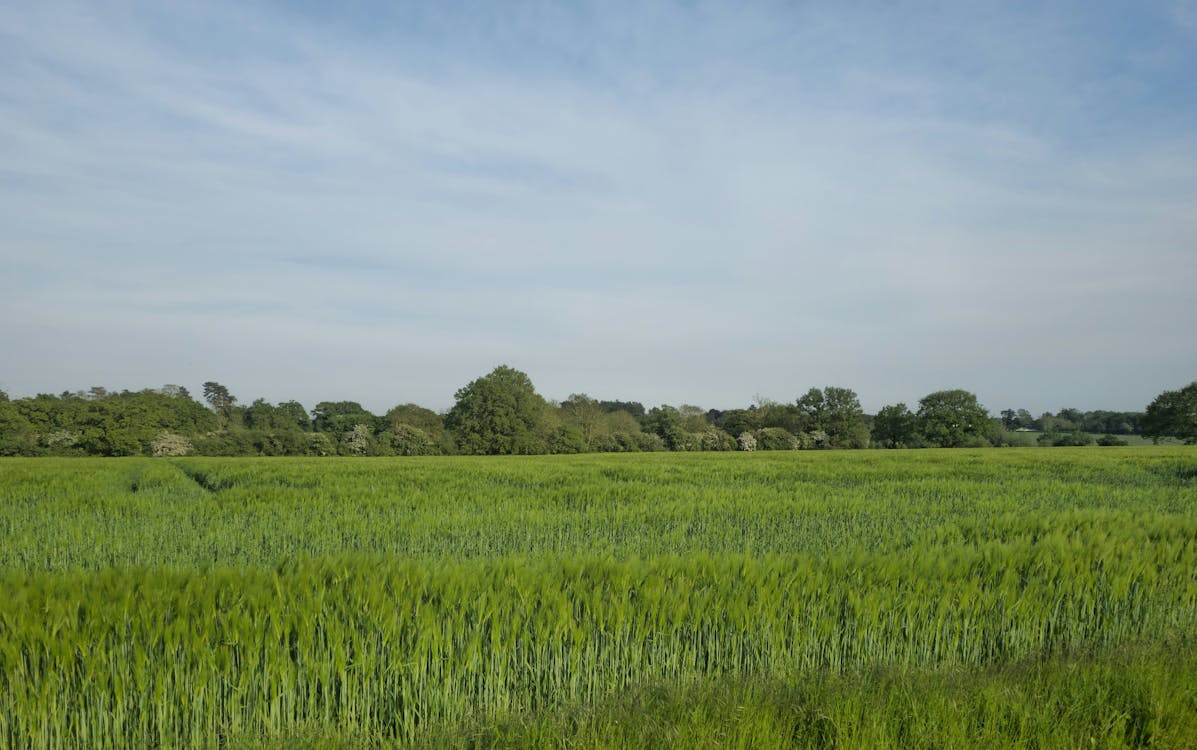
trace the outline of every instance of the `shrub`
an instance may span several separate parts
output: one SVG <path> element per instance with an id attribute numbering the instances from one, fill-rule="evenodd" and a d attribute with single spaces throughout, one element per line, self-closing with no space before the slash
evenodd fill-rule
<path id="1" fill-rule="evenodd" d="M 193 448 L 191 441 L 184 436 L 168 431 L 162 431 L 150 442 L 151 454 L 156 457 L 166 457 L 185 456 L 192 452 Z"/>
<path id="2" fill-rule="evenodd" d="M 394 424 L 391 430 L 391 445 L 395 455 L 408 456 L 434 455 L 438 452 L 431 436 L 420 428 L 404 423 Z"/>
<path id="3" fill-rule="evenodd" d="M 797 450 L 800 446 L 798 438 L 783 428 L 772 427 L 759 429 L 755 435 L 757 446 L 760 450 Z"/>
<path id="4" fill-rule="evenodd" d="M 723 431 L 715 428 L 710 428 L 698 435 L 699 449 L 705 451 L 728 451 L 737 450 L 738 446 L 735 438 Z"/>

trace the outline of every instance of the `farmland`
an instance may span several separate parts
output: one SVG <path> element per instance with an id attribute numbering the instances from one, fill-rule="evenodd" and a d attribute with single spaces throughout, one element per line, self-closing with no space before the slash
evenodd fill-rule
<path id="1" fill-rule="evenodd" d="M 0 459 L 0 741 L 11 747 L 534 746 L 1012 746 L 1187 747 L 1197 739 L 1197 640 L 1197 451 L 1173 446 L 1108 449 L 804 452 L 373 459 Z"/>

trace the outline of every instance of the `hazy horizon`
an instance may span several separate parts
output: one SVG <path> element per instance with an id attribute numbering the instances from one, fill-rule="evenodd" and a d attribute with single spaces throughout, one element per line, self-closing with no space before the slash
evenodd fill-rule
<path id="1" fill-rule="evenodd" d="M 970 390 L 994 414 L 1005 408 L 1141 411 L 1158 393 L 1197 380 L 1197 26 L 1197 2 L 1006 4 L 577 3 L 324 3 L 206 2 L 11 3 L 0 12 L 0 387 L 14 397 L 103 386 L 117 390 L 220 382 L 241 400 L 358 401 L 376 414 L 405 401 L 445 410 L 457 389 L 503 363 L 527 372 L 540 393 L 736 409 L 760 396 L 789 403 L 811 387 L 850 386 L 868 411 L 950 387 Z"/>

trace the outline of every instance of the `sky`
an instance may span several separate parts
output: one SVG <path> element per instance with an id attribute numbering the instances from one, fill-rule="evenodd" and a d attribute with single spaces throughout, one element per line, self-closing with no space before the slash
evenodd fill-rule
<path id="1" fill-rule="evenodd" d="M 527 372 L 541 394 L 736 408 L 762 398 L 790 402 L 811 387 L 852 387 L 869 412 L 946 388 L 970 389 L 989 410 L 1141 409 L 1157 394 L 1197 379 L 1197 0 L 1102 2 L 366 2 L 49 2 L 0 4 L 0 387 L 14 397 L 102 386 L 117 390 L 219 381 L 241 400 L 357 401 L 379 414 L 404 401 L 448 409 L 456 390 L 502 363 Z"/>

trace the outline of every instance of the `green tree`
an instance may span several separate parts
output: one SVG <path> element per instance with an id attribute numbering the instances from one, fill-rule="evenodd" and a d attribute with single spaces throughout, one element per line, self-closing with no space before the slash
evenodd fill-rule
<path id="1" fill-rule="evenodd" d="M 203 396 L 220 419 L 221 426 L 228 426 L 233 419 L 236 398 L 230 394 L 228 388 L 214 381 L 208 381 L 203 384 Z"/>
<path id="2" fill-rule="evenodd" d="M 829 386 L 824 389 L 812 388 L 803 396 L 798 399 L 796 405 L 805 418 L 804 431 L 809 432 L 823 431 L 827 436 L 827 446 L 835 448 L 866 448 L 869 440 L 869 432 L 864 413 L 856 393 L 848 388 Z"/>
<path id="3" fill-rule="evenodd" d="M 405 425 L 416 428 L 435 440 L 439 438 L 444 429 L 444 420 L 442 416 L 431 410 L 412 403 L 406 403 L 394 407 L 387 412 L 384 418 L 387 427 L 395 433 L 400 425 Z"/>
<path id="4" fill-rule="evenodd" d="M 669 405 L 663 405 L 652 409 L 642 418 L 642 426 L 644 431 L 658 436 L 668 450 L 677 451 L 691 451 L 699 449 L 699 442 L 697 437 L 685 429 L 682 415 L 677 408 Z"/>
<path id="5" fill-rule="evenodd" d="M 774 427 L 767 427 L 759 430 L 754 434 L 756 450 L 796 450 L 801 447 L 800 440 L 791 433 L 782 428 Z"/>
<path id="6" fill-rule="evenodd" d="M 1187 444 L 1197 444 L 1197 380 L 1176 391 L 1165 391 L 1155 398 L 1147 407 L 1146 412 L 1140 422 L 1141 433 L 1157 442 L 1161 437 L 1172 437 L 1182 440 Z"/>
<path id="7" fill-rule="evenodd" d="M 370 452 L 373 445 L 373 432 L 370 426 L 363 424 L 355 424 L 351 429 L 342 435 L 342 448 L 344 453 L 348 455 L 365 455 Z"/>
<path id="8" fill-rule="evenodd" d="M 1019 425 L 1019 420 L 1016 410 L 1008 408 L 1000 412 L 1003 428 L 1007 430 L 1015 430 Z"/>
<path id="9" fill-rule="evenodd" d="M 699 406 L 687 404 L 684 404 L 678 408 L 678 416 L 682 429 L 689 433 L 698 434 L 705 432 L 709 426 L 707 416 L 707 412 Z"/>
<path id="10" fill-rule="evenodd" d="M 889 448 L 912 447 L 916 444 L 916 417 L 903 402 L 883 407 L 874 418 L 872 435 L 874 443 Z"/>
<path id="11" fill-rule="evenodd" d="M 605 412 L 601 403 L 585 394 L 571 394 L 569 398 L 561 403 L 561 411 L 567 422 L 577 427 L 581 432 L 585 445 L 589 448 L 593 447 L 598 437 L 603 434 L 606 425 Z"/>
<path id="12" fill-rule="evenodd" d="M 458 446 L 462 452 L 476 454 L 523 454 L 544 452 L 545 446 L 540 430 L 546 402 L 536 393 L 529 376 L 503 364 L 485 376 L 478 378 L 456 392 L 456 403 L 445 416 L 445 425 L 455 436 Z"/>
<path id="13" fill-rule="evenodd" d="M 426 432 L 419 428 L 406 423 L 399 423 L 391 428 L 392 436 L 391 440 L 393 452 L 397 455 L 408 456 L 435 455 L 439 452 L 434 441 Z"/>
<path id="14" fill-rule="evenodd" d="M 36 434 L 33 426 L 30 422 L 20 411 L 18 407 L 18 402 L 9 401 L 6 394 L 4 398 L 0 400 L 0 456 L 33 455 L 36 450 Z"/>
<path id="15" fill-rule="evenodd" d="M 760 412 L 756 409 L 732 409 L 721 412 L 715 422 L 716 426 L 732 435 L 740 435 L 753 432 L 761 427 Z"/>
<path id="16" fill-rule="evenodd" d="M 246 426 L 253 430 L 266 430 L 277 429 L 280 419 L 277 408 L 263 399 L 259 398 L 246 408 L 244 416 Z"/>
<path id="17" fill-rule="evenodd" d="M 357 425 L 365 425 L 372 434 L 377 428 L 379 420 L 377 416 L 368 411 L 357 402 L 349 401 L 339 401 L 337 402 L 320 402 L 312 409 L 313 425 L 314 431 L 332 433 L 338 436 L 342 436 L 346 433 L 352 432 Z"/>
<path id="18" fill-rule="evenodd" d="M 739 450 L 737 439 L 722 430 L 712 426 L 708 428 L 698 436 L 700 449 L 704 451 L 730 451 Z"/>
<path id="19" fill-rule="evenodd" d="M 311 428 L 311 419 L 306 409 L 298 401 L 290 400 L 291 401 L 281 402 L 276 407 L 279 412 L 284 415 L 301 431 L 309 431 Z"/>
<path id="20" fill-rule="evenodd" d="M 921 399 L 917 413 L 918 432 L 931 445 L 941 447 L 959 447 L 989 445 L 986 437 L 992 430 L 992 422 L 986 409 L 979 404 L 975 395 L 965 390 L 956 389 L 933 392 Z"/>

